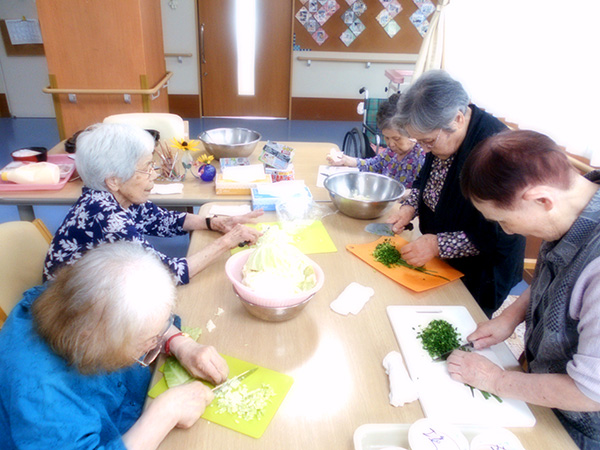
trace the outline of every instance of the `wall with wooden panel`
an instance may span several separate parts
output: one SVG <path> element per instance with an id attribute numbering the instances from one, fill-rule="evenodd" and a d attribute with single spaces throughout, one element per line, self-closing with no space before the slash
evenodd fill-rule
<path id="1" fill-rule="evenodd" d="M 154 87 L 166 74 L 162 34 L 160 0 L 90 0 L 83 2 L 76 0 L 37 0 L 37 7 L 48 66 L 50 84 L 52 88 L 109 89 L 145 89 Z M 61 138 L 67 138 L 75 132 L 112 114 L 148 111 L 155 112 L 168 112 L 168 96 L 164 93 L 151 102 L 140 95 L 131 95 L 131 103 L 125 103 L 123 95 L 102 95 L 78 94 L 75 104 L 69 100 L 67 94 L 53 94 L 55 109 Z"/>

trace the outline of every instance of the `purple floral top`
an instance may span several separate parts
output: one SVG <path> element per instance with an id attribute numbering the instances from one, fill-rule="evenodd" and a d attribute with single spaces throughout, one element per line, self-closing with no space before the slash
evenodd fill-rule
<path id="1" fill-rule="evenodd" d="M 81 196 L 70 210 L 52 241 L 44 265 L 44 279 L 52 279 L 56 270 L 63 264 L 72 264 L 82 257 L 84 253 L 102 243 L 124 240 L 138 242 L 158 256 L 174 274 L 178 284 L 187 284 L 189 280 L 189 270 L 186 258 L 171 258 L 159 252 L 144 238 L 144 234 L 153 236 L 166 237 L 186 234 L 183 229 L 186 213 L 173 212 L 161 208 L 149 201 L 139 205 L 132 205 L 125 210 L 111 193 L 84 187 Z"/>
<path id="2" fill-rule="evenodd" d="M 360 171 L 365 171 L 379 173 L 389 177 L 395 179 L 401 183 L 408 189 L 410 189 L 420 170 L 425 160 L 425 153 L 419 144 L 415 144 L 412 150 L 408 153 L 400 160 L 398 160 L 398 155 L 387 147 L 379 154 L 371 158 L 357 160 L 357 166 Z"/>
<path id="3" fill-rule="evenodd" d="M 467 236 L 464 231 L 456 231 L 452 232 L 443 232 L 437 234 L 438 245 L 441 258 L 459 258 L 478 255 L 479 251 Z M 439 200 L 442 189 L 450 167 L 454 159 L 454 155 L 445 160 L 442 160 L 434 156 L 430 176 L 423 191 L 423 203 L 434 212 Z M 418 212 L 419 190 L 412 190 L 408 197 L 402 204 L 411 206 Z"/>

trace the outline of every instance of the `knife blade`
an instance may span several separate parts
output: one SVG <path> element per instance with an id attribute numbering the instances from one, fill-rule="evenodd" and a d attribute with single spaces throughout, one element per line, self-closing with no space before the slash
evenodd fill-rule
<path id="1" fill-rule="evenodd" d="M 467 351 L 474 349 L 473 342 L 469 342 L 467 343 L 459 346 L 433 359 L 433 362 L 437 362 L 446 361 L 446 360 L 450 355 L 450 354 L 456 350 Z"/>
<path id="2" fill-rule="evenodd" d="M 212 390 L 215 394 L 219 392 L 224 388 L 231 385 L 233 383 L 237 381 L 240 381 L 246 378 L 255 372 L 258 368 L 259 367 L 255 367 L 253 368 L 245 371 L 219 385 L 214 387 Z"/>
<path id="3" fill-rule="evenodd" d="M 385 223 L 370 223 L 365 227 L 365 231 L 374 234 L 381 236 L 394 236 L 395 234 L 392 229 L 393 224 Z M 414 227 L 412 223 L 408 223 L 405 228 L 405 230 L 412 230 Z"/>

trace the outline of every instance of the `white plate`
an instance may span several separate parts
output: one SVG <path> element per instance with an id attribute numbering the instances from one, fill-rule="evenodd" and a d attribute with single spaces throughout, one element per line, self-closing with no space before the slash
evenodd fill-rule
<path id="1" fill-rule="evenodd" d="M 353 438 L 355 450 L 384 450 L 390 447 L 398 447 L 410 450 L 408 434 L 410 428 L 412 424 L 363 424 L 355 430 Z M 479 444 L 479 439 L 487 441 L 486 436 L 493 435 L 497 436 L 501 429 L 504 436 L 506 436 L 505 432 L 513 436 L 519 446 L 509 447 L 513 450 L 522 449 L 522 446 L 516 437 L 506 429 L 502 429 L 486 427 L 466 426 L 456 426 L 471 444 Z"/>

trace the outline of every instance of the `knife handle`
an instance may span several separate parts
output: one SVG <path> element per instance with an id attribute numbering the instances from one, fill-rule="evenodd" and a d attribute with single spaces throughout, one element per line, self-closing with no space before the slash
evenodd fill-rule
<path id="1" fill-rule="evenodd" d="M 410 231 L 414 229 L 414 227 L 413 223 L 408 223 L 405 227 L 404 229 Z"/>

